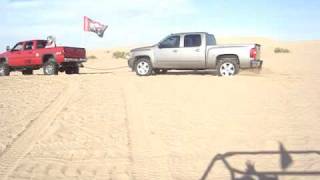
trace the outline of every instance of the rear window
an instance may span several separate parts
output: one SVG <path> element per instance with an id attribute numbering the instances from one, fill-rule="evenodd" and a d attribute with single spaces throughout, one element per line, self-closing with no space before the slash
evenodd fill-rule
<path id="1" fill-rule="evenodd" d="M 216 41 L 214 36 L 212 34 L 208 34 L 207 37 L 207 45 L 210 45 L 208 46 L 212 45 L 216 45 Z"/>
<path id="2" fill-rule="evenodd" d="M 195 35 L 186 35 L 184 38 L 184 47 L 197 47 L 201 46 L 201 35 L 199 34 Z"/>
<path id="3" fill-rule="evenodd" d="M 37 49 L 41 49 L 46 47 L 47 41 L 38 41 L 37 44 Z"/>

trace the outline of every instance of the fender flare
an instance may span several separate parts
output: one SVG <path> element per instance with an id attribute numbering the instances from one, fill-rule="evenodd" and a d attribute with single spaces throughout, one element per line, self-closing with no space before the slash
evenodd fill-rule
<path id="1" fill-rule="evenodd" d="M 46 56 L 50 56 L 54 58 L 56 61 L 56 58 L 54 54 L 43 54 L 41 57 L 42 63 L 43 65 L 46 61 L 45 58 Z"/>
<path id="2" fill-rule="evenodd" d="M 147 55 L 140 55 L 138 56 L 137 56 L 134 58 L 133 65 L 134 68 L 135 64 L 137 61 L 138 60 L 142 58 L 146 58 L 150 60 L 150 61 L 152 65 L 151 57 Z"/>
<path id="3" fill-rule="evenodd" d="M 216 57 L 215 61 L 215 65 L 217 65 L 221 59 L 228 58 L 235 58 L 238 64 L 240 65 L 240 60 L 238 55 L 234 54 L 220 54 Z"/>

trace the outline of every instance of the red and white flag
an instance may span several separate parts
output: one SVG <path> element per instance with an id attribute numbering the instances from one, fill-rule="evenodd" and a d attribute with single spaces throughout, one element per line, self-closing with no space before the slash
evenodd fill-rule
<path id="1" fill-rule="evenodd" d="M 96 33 L 99 37 L 103 38 L 105 30 L 109 27 L 108 26 L 101 23 L 93 20 L 89 18 L 86 16 L 84 16 L 84 31 L 88 32 L 92 32 Z"/>

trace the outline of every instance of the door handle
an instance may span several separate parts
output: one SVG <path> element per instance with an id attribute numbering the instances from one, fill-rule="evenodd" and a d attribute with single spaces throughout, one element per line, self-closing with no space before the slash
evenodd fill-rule
<path id="1" fill-rule="evenodd" d="M 194 51 L 199 52 L 200 52 L 200 49 L 197 49 Z"/>
<path id="2" fill-rule="evenodd" d="M 179 51 L 177 50 L 173 50 L 174 53 L 177 53 Z"/>

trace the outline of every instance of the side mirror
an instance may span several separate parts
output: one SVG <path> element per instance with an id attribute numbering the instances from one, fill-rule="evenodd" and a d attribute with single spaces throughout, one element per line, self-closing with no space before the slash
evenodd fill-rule
<path id="1" fill-rule="evenodd" d="M 11 51 L 10 46 L 6 46 L 6 51 L 10 51 L 10 49 Z"/>
<path id="2" fill-rule="evenodd" d="M 162 49 L 163 47 L 163 45 L 161 43 L 158 45 L 159 49 Z"/>

